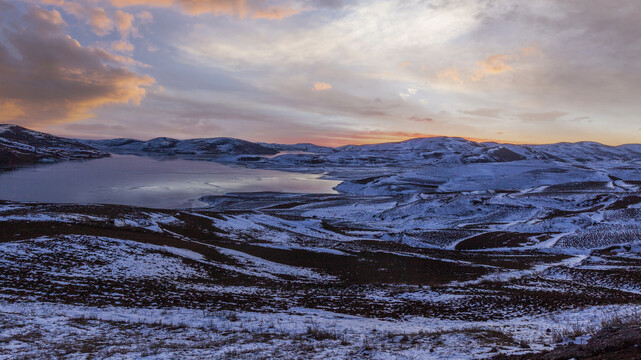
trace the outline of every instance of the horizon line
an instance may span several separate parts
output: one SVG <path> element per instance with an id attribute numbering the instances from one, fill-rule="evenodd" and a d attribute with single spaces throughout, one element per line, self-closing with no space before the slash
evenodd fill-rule
<path id="1" fill-rule="evenodd" d="M 311 141 L 287 142 L 279 142 L 260 140 L 252 140 L 231 136 L 186 137 L 155 136 L 144 141 L 138 138 L 122 137 L 112 137 L 100 135 L 95 135 L 87 137 L 75 137 L 64 134 L 58 135 L 54 132 L 47 132 L 26 127 L 22 125 L 7 123 L 2 123 L 0 126 L 4 125 L 21 127 L 25 129 L 44 133 L 69 139 L 84 140 L 102 140 L 129 139 L 144 142 L 159 138 L 168 138 L 182 141 L 187 140 L 202 139 L 225 138 L 235 139 L 247 141 L 255 143 L 261 143 L 285 145 L 310 144 L 323 147 L 336 148 L 347 146 L 375 145 L 379 144 L 398 143 L 418 139 L 441 138 L 457 138 L 481 144 L 484 143 L 493 143 L 513 145 L 531 146 L 563 144 L 594 143 L 606 146 L 615 147 L 627 145 L 639 145 L 641 142 L 637 143 L 631 143 L 609 144 L 593 140 L 564 141 L 550 142 L 543 142 L 537 143 L 472 137 L 464 136 L 437 135 L 429 134 L 420 134 L 420 136 L 414 136 L 400 137 L 397 139 L 393 139 L 377 141 L 369 141 L 365 140 L 361 142 L 346 142 L 340 145 L 319 145 L 319 143 Z M 346 139 L 347 137 L 341 137 L 332 138 L 335 139 Z"/>

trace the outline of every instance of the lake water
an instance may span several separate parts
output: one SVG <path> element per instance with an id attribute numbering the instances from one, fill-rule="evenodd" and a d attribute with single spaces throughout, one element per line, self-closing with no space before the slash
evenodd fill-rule
<path id="1" fill-rule="evenodd" d="M 336 193 L 332 188 L 340 182 L 329 180 L 319 179 L 319 175 L 256 169 L 225 165 L 209 161 L 198 161 L 169 158 L 160 159 L 151 157 L 128 155 L 113 155 L 112 157 L 85 161 L 71 161 L 20 168 L 12 171 L 0 172 L 0 200 L 64 203 L 94 203 L 117 204 L 162 208 L 178 208 L 197 207 L 207 205 L 197 199 L 204 195 L 220 195 L 231 192 L 248 192 L 269 191 L 303 193 Z"/>

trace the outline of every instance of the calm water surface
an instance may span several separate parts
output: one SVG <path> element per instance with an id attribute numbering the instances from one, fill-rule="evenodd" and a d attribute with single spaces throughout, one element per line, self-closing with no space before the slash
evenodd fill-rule
<path id="1" fill-rule="evenodd" d="M 13 171 L 0 172 L 0 199 L 4 200 L 67 203 L 101 203 L 163 208 L 173 208 L 196 207 L 206 205 L 197 199 L 204 195 L 218 195 L 230 192 L 246 192 L 271 191 L 305 193 L 334 193 L 333 187 L 340 182 L 320 179 L 319 175 L 305 174 L 230 166 L 208 161 L 195 161 L 171 158 L 163 159 L 130 155 L 114 155 L 109 158 L 84 161 L 72 161 L 21 168 Z"/>

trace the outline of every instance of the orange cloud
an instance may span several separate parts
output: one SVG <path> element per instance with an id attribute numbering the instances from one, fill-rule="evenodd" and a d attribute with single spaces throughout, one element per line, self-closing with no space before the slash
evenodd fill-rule
<path id="1" fill-rule="evenodd" d="M 284 8 L 273 7 L 266 9 L 258 9 L 252 14 L 252 18 L 261 19 L 281 20 L 287 17 L 292 16 L 300 12 L 302 10 L 291 8 Z"/>
<path id="2" fill-rule="evenodd" d="M 284 1 L 282 5 L 272 5 L 264 1 L 252 0 L 110 0 L 114 6 L 122 8 L 133 6 L 142 5 L 153 7 L 177 7 L 186 14 L 191 15 L 197 15 L 206 14 L 234 16 L 242 19 L 249 18 L 279 20 L 299 13 L 305 9 L 293 1 Z"/>
<path id="3" fill-rule="evenodd" d="M 120 10 L 115 12 L 116 23 L 116 27 L 118 31 L 123 37 L 127 37 L 134 30 L 133 23 L 134 17 L 133 15 Z"/>
<path id="4" fill-rule="evenodd" d="M 501 73 L 513 70 L 512 66 L 505 62 L 511 57 L 508 55 L 498 54 L 496 55 L 492 55 L 483 61 L 478 61 L 478 68 L 476 74 L 472 79 L 472 81 L 479 81 L 488 75 L 500 74 Z"/>
<path id="5" fill-rule="evenodd" d="M 459 68 L 453 67 L 447 68 L 436 74 L 436 79 L 439 81 L 453 83 L 462 83 L 468 79 L 474 82 L 478 82 L 491 75 L 496 75 L 515 70 L 513 64 L 517 63 L 524 60 L 529 57 L 544 56 L 538 44 L 534 44 L 520 48 L 518 52 L 505 54 L 497 54 L 491 55 L 481 61 L 477 61 L 475 69 L 463 69 L 463 77 Z"/>
<path id="6" fill-rule="evenodd" d="M 26 114 L 24 111 L 18 104 L 17 100 L 13 99 L 14 100 L 4 100 L 0 102 L 0 114 L 2 114 L 0 118 L 8 120 L 3 122 L 9 122 L 14 119 L 18 118 Z"/>
<path id="7" fill-rule="evenodd" d="M 447 81 L 452 82 L 459 83 L 463 82 L 459 72 L 456 68 L 448 68 L 444 70 L 437 74 L 437 79 L 440 81 Z"/>
<path id="8" fill-rule="evenodd" d="M 332 87 L 329 83 L 323 82 L 315 82 L 312 87 L 314 91 L 322 91 L 331 89 Z"/>
<path id="9" fill-rule="evenodd" d="M 92 47 L 84 47 L 64 32 L 64 23 L 60 21 L 58 13 L 32 6 L 22 17 L 23 27 L 17 28 L 1 23 L 0 28 L 12 50 L 0 43 L 0 100 L 0 122 L 12 122 L 27 126 L 39 127 L 49 124 L 75 121 L 89 118 L 93 109 L 108 104 L 131 102 L 138 105 L 145 96 L 147 88 L 155 82 L 153 78 L 132 72 L 121 60 L 129 58 L 114 55 L 104 50 Z M 20 16 L 16 11 L 15 17 Z"/>
<path id="10" fill-rule="evenodd" d="M 31 11 L 30 16 L 35 19 L 42 25 L 47 24 L 54 28 L 58 26 L 66 26 L 66 23 L 59 12 L 55 10 L 49 11 Z"/>
<path id="11" fill-rule="evenodd" d="M 85 3 L 62 0 L 31 0 L 32 3 L 47 5 L 54 5 L 59 7 L 65 12 L 70 14 L 90 25 L 94 33 L 100 36 L 105 36 L 113 30 L 114 24 L 108 14 L 103 8 Z"/>
<path id="12" fill-rule="evenodd" d="M 112 21 L 109 17 L 104 9 L 95 7 L 97 8 L 91 8 L 86 11 L 89 13 L 89 22 L 94 32 L 98 35 L 103 36 L 108 34 L 113 29 L 114 25 Z"/>
<path id="13" fill-rule="evenodd" d="M 134 46 L 130 42 L 122 40 L 118 41 L 116 41 L 112 42 L 111 47 L 114 50 L 118 52 L 130 53 L 134 50 Z"/>
<path id="14" fill-rule="evenodd" d="M 543 54 L 538 44 L 534 44 L 529 46 L 523 47 L 520 49 L 520 53 L 524 56 L 542 56 Z"/>
<path id="15" fill-rule="evenodd" d="M 153 15 L 148 11 L 144 10 L 136 14 L 136 18 L 142 23 L 149 23 L 153 21 Z"/>
<path id="16" fill-rule="evenodd" d="M 115 13 L 109 13 L 102 7 L 98 1 L 79 1 L 57 0 L 27 0 L 35 4 L 52 5 L 57 6 L 65 12 L 72 15 L 82 21 L 84 21 L 91 26 L 93 32 L 101 37 L 111 33 L 115 28 L 124 38 L 136 30 L 133 24 L 135 17 L 131 14 L 118 9 Z M 152 18 L 152 14 L 147 11 L 143 11 L 137 15 L 142 22 L 149 22 Z"/>
<path id="17" fill-rule="evenodd" d="M 472 81 L 479 81 L 489 75 L 494 75 L 514 70 L 513 66 L 507 62 L 516 62 L 522 60 L 527 57 L 544 56 L 538 44 L 534 44 L 532 45 L 521 48 L 518 53 L 508 54 L 498 54 L 489 56 L 484 60 L 477 63 L 478 67 L 476 73 L 472 79 Z"/>

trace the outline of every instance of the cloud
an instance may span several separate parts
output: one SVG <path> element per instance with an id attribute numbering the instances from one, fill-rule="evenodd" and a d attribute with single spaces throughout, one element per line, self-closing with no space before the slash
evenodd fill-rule
<path id="1" fill-rule="evenodd" d="M 506 62 L 511 58 L 509 55 L 499 54 L 488 56 L 485 60 L 477 62 L 478 67 L 472 81 L 479 81 L 488 75 L 494 75 L 514 70 L 513 67 Z"/>
<path id="2" fill-rule="evenodd" d="M 97 35 L 104 36 L 111 32 L 114 27 L 114 25 L 112 21 L 109 17 L 104 9 L 100 8 L 90 8 L 86 11 L 89 13 L 89 22 L 93 30 Z"/>
<path id="3" fill-rule="evenodd" d="M 126 126 L 117 124 L 116 125 L 102 124 L 93 124 L 81 122 L 77 123 L 71 123 L 65 125 L 65 129 L 72 131 L 74 134 L 74 136 L 81 134 L 85 136 L 95 136 L 98 134 L 102 135 L 119 134 L 125 133 L 130 130 Z"/>
<path id="4" fill-rule="evenodd" d="M 142 23 L 150 23 L 152 22 L 154 18 L 152 13 L 146 10 L 143 10 L 136 14 L 136 18 Z"/>
<path id="5" fill-rule="evenodd" d="M 543 56 L 543 54 L 538 44 L 531 44 L 533 45 L 526 46 L 521 48 L 520 51 L 521 54 L 526 57 L 535 56 L 539 56 L 539 57 Z"/>
<path id="6" fill-rule="evenodd" d="M 114 6 L 122 8 L 142 5 L 152 7 L 172 7 L 177 8 L 187 15 L 195 15 L 210 14 L 218 16 L 222 15 L 233 16 L 242 19 L 247 18 L 262 19 L 279 20 L 299 13 L 308 7 L 300 4 L 302 2 L 290 1 L 241 0 L 109 0 Z"/>
<path id="7" fill-rule="evenodd" d="M 478 116 L 496 118 L 500 118 L 501 116 L 501 110 L 499 109 L 483 108 L 479 109 L 471 110 L 459 110 L 459 112 L 464 114 Z"/>
<path id="8" fill-rule="evenodd" d="M 532 45 L 521 47 L 518 52 L 510 54 L 497 54 L 488 56 L 485 60 L 477 62 L 477 69 L 475 74 L 472 78 L 472 81 L 479 81 L 489 75 L 495 75 L 515 70 L 514 68 L 509 62 L 515 62 L 528 57 L 541 57 L 543 54 L 538 44 L 532 44 Z"/>
<path id="9" fill-rule="evenodd" d="M 0 100 L 0 110 L 1 118 L 12 119 L 20 117 L 25 115 L 25 111 L 18 105 L 16 99 L 11 99 L 7 100 Z"/>
<path id="10" fill-rule="evenodd" d="M 543 112 L 523 113 L 518 115 L 519 118 L 524 121 L 540 122 L 555 121 L 564 116 L 569 114 L 567 112 L 555 111 L 551 111 L 547 112 Z"/>
<path id="11" fill-rule="evenodd" d="M 134 51 L 134 45 L 127 41 L 123 40 L 118 40 L 120 41 L 116 41 L 112 42 L 111 47 L 114 51 L 128 53 Z"/>
<path id="12" fill-rule="evenodd" d="M 154 81 L 151 77 L 135 73 L 127 68 L 121 61 L 128 58 L 111 54 L 104 50 L 92 47 L 85 47 L 65 33 L 65 24 L 58 11 L 48 11 L 36 6 L 31 6 L 24 15 L 14 11 L 4 16 L 21 17 L 20 25 L 10 25 L 5 22 L 0 25 L 5 41 L 0 43 L 0 98 L 4 99 L 2 106 L 4 111 L 0 112 L 0 121 L 38 127 L 46 124 L 76 121 L 91 117 L 91 110 L 104 105 L 129 102 L 138 104 L 145 96 L 146 90 Z"/>
<path id="13" fill-rule="evenodd" d="M 110 33 L 114 28 L 114 24 L 105 9 L 90 3 L 81 1 L 53 0 L 29 0 L 27 2 L 45 5 L 55 5 L 67 13 L 72 15 L 82 21 L 88 24 L 96 35 L 104 36 Z"/>
<path id="14" fill-rule="evenodd" d="M 437 78 L 439 81 L 443 81 L 457 83 L 462 83 L 463 81 L 459 72 L 456 68 L 451 67 L 446 69 L 445 69 L 437 74 Z"/>
<path id="15" fill-rule="evenodd" d="M 323 82 L 317 82 L 313 84 L 313 90 L 316 91 L 322 91 L 331 89 L 332 87 L 329 83 Z"/>
<path id="16" fill-rule="evenodd" d="M 409 120 L 417 122 L 434 122 L 434 119 L 430 117 L 421 117 L 413 116 L 409 118 Z"/>
<path id="17" fill-rule="evenodd" d="M 581 116 L 569 120 L 569 121 L 578 122 L 586 121 L 589 122 L 593 122 L 593 121 L 590 116 Z"/>
<path id="18" fill-rule="evenodd" d="M 38 8 L 32 8 L 29 12 L 24 18 L 31 20 L 34 25 L 38 27 L 38 31 L 55 31 L 61 26 L 65 26 L 67 25 L 59 12 L 55 10 L 49 11 L 45 11 Z"/>
<path id="19" fill-rule="evenodd" d="M 265 9 L 257 9 L 252 13 L 251 17 L 257 19 L 262 19 L 281 20 L 287 17 L 298 14 L 302 10 L 293 8 L 286 8 L 273 7 Z"/>
<path id="20" fill-rule="evenodd" d="M 418 90 L 419 89 L 413 88 L 408 88 L 406 93 L 399 93 L 399 95 L 403 100 L 407 100 L 408 98 L 417 94 Z"/>
<path id="21" fill-rule="evenodd" d="M 168 91 L 183 92 L 181 96 L 217 105 L 229 104 L 221 115 L 231 123 L 225 129 L 232 135 L 232 121 L 254 117 L 275 129 L 300 124 L 296 137 L 321 136 L 325 128 L 301 125 L 332 122 L 343 128 L 392 130 L 403 126 L 417 132 L 428 130 L 441 134 L 492 138 L 498 129 L 519 141 L 540 142 L 593 138 L 611 142 L 634 141 L 641 107 L 639 100 L 641 77 L 641 45 L 640 8 L 637 0 L 577 0 L 524 2 L 516 0 L 413 0 L 401 2 L 389 0 L 353 1 L 321 0 L 67 0 L 25 0 L 21 2 L 49 1 L 48 9 L 57 8 L 69 23 L 68 32 L 85 45 L 109 46 L 110 60 L 100 60 L 108 66 L 139 71 L 129 44 L 158 51 L 154 54 L 134 53 L 156 68 L 147 68 Z M 127 120 L 141 131 L 176 120 L 161 113 L 140 120 L 139 114 L 152 110 L 148 95 L 140 113 L 129 112 Z M 74 6 L 102 8 L 113 25 L 106 21 L 94 30 L 103 34 L 109 30 L 108 38 L 98 39 L 90 31 L 90 11 L 79 17 L 66 11 Z M 124 39 L 118 28 L 116 10 L 134 14 L 133 26 L 140 26 Z M 115 108 L 136 106 L 121 105 L 96 112 L 100 121 L 113 121 Z M 312 93 L 314 82 L 321 80 L 334 87 L 330 90 Z M 6 109 L 22 109 L 24 104 L 16 100 L 1 106 Z M 436 117 L 436 122 L 416 122 L 409 119 Z M 282 19 L 286 21 L 240 21 L 254 18 Z M 573 115 L 559 116 L 548 109 L 561 109 Z M 236 134 L 249 134 L 246 126 L 237 125 Z M 177 126 L 163 129 L 187 133 L 191 130 Z M 7 45 L 12 58 L 20 59 L 14 47 Z M 268 136 L 252 127 L 253 137 Z M 413 98 L 407 89 L 421 89 Z M 571 121 L 578 115 L 591 118 Z M 208 118 L 214 122 L 215 112 Z"/>
<path id="22" fill-rule="evenodd" d="M 474 82 L 479 82 L 489 76 L 515 71 L 520 62 L 524 62 L 533 57 L 541 58 L 543 54 L 538 44 L 535 43 L 530 45 L 521 47 L 515 52 L 502 54 L 502 53 L 490 55 L 484 59 L 476 62 L 475 66 L 464 65 L 457 67 L 453 65 L 435 74 L 437 82 L 452 83 L 464 83 L 468 79 Z"/>
<path id="23" fill-rule="evenodd" d="M 125 38 L 128 37 L 131 32 L 135 30 L 133 25 L 134 17 L 133 15 L 120 10 L 115 12 L 115 25 L 121 36 Z"/>
<path id="24" fill-rule="evenodd" d="M 343 141 L 347 141 L 352 144 L 359 144 L 385 142 L 400 141 L 415 138 L 428 138 L 438 136 L 432 134 L 417 132 L 412 132 L 380 130 L 354 130 L 352 131 L 344 131 L 332 133 L 332 137 L 335 139 L 339 139 Z"/>
<path id="25" fill-rule="evenodd" d="M 134 20 L 137 17 L 143 23 L 150 22 L 153 18 L 152 14 L 146 10 L 141 12 L 135 16 L 129 13 L 119 10 L 113 11 L 113 9 L 106 10 L 104 6 L 109 6 L 108 2 L 103 2 L 91 0 L 78 1 L 58 0 L 27 0 L 28 2 L 41 5 L 52 5 L 58 7 L 63 11 L 88 24 L 96 35 L 105 36 L 116 30 L 120 33 L 123 38 L 128 37 L 131 33 L 135 33 Z"/>
<path id="26" fill-rule="evenodd" d="M 326 15 L 322 12 L 311 12 L 299 22 L 294 20 L 271 24 L 261 24 L 237 22 L 224 26 L 208 22 L 183 38 L 176 45 L 187 57 L 203 59 L 207 58 L 212 66 L 219 66 L 227 69 L 242 70 L 276 64 L 283 67 L 297 65 L 314 67 L 321 65 L 368 72 L 370 76 L 394 70 L 404 61 L 410 61 L 415 64 L 422 64 L 432 49 L 462 35 L 467 28 L 473 25 L 470 19 L 474 9 L 462 6 L 452 9 L 440 10 L 424 5 L 422 1 L 413 1 L 403 7 L 392 1 L 373 1 L 365 5 L 358 3 Z M 306 6 L 319 6 L 323 1 L 310 2 L 299 1 Z M 256 26 L 260 26 L 261 32 L 256 32 Z M 434 21 L 423 21 L 427 18 Z"/>

